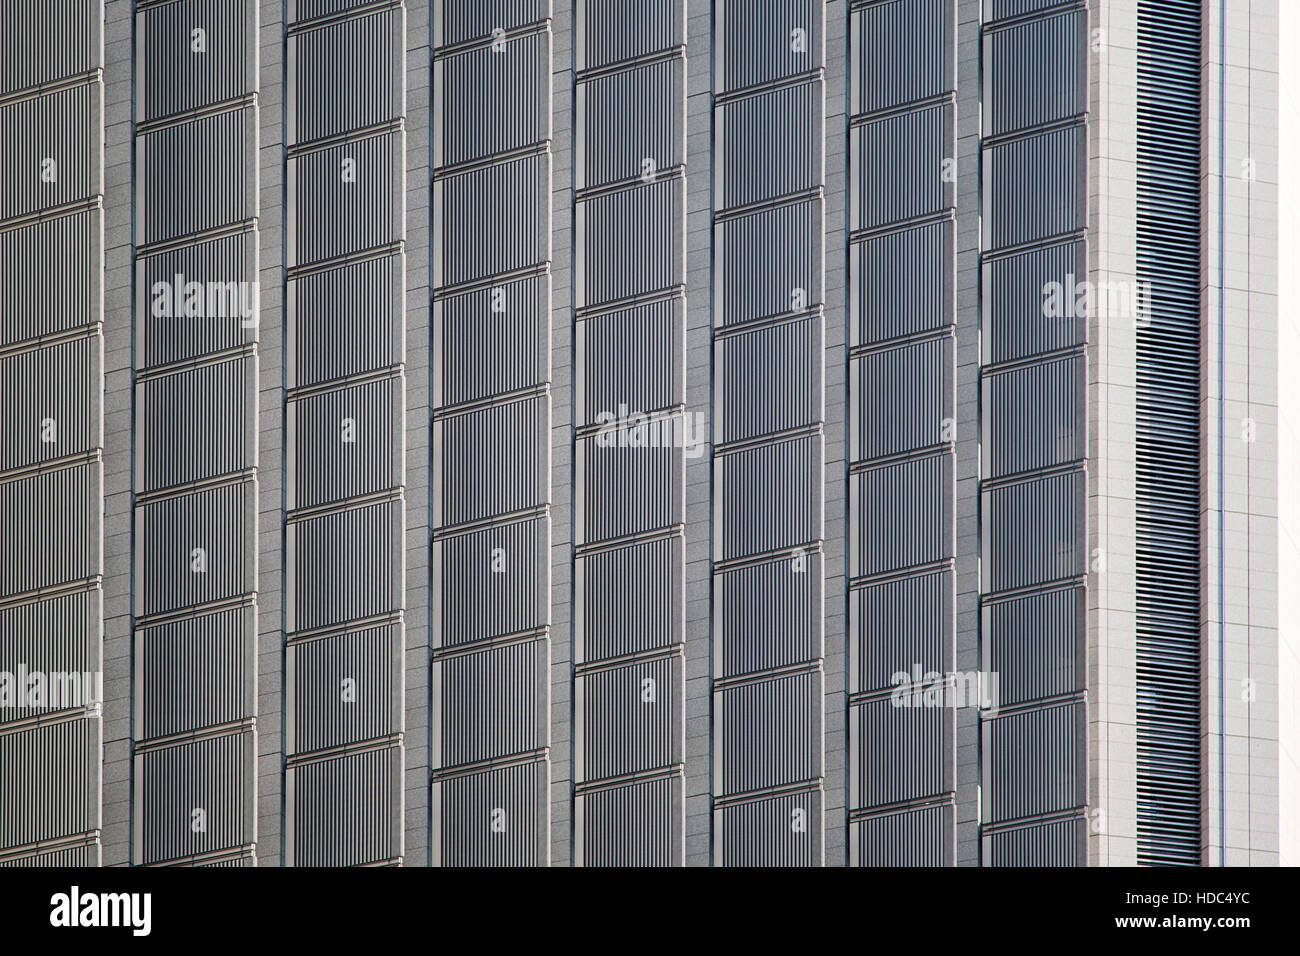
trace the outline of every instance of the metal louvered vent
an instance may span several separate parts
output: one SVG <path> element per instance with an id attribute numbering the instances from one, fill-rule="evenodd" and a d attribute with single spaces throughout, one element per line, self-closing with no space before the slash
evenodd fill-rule
<path id="1" fill-rule="evenodd" d="M 1200 82 L 1201 0 L 1140 0 L 1138 7 L 1138 87 L 1137 248 L 1139 281 L 1149 283 L 1149 323 L 1139 323 L 1137 335 L 1137 708 L 1138 863 L 1145 865 L 1196 865 L 1200 864 L 1199 543 L 1199 454 Z"/>

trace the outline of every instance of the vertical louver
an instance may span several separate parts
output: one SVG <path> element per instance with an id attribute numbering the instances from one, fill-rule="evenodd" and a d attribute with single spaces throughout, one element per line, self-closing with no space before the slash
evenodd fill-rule
<path id="1" fill-rule="evenodd" d="M 981 655 L 984 671 L 1000 677 L 999 710 L 982 714 L 980 746 L 982 862 L 986 865 L 1072 866 L 1082 861 L 1087 770 L 1083 663 L 1086 647 L 1085 585 L 1087 573 L 1086 476 L 1086 315 L 1052 303 L 1073 299 L 1087 273 L 1088 14 L 1085 4 L 990 0 L 983 5 L 981 316 Z"/>
<path id="2" fill-rule="evenodd" d="M 550 0 L 436 0 L 431 5 L 432 62 L 431 369 L 430 501 L 432 534 L 429 588 L 432 626 L 431 712 L 431 862 L 435 865 L 545 865 L 549 858 L 549 711 L 551 491 L 551 103 L 552 25 Z"/>
<path id="3" fill-rule="evenodd" d="M 849 135 L 848 541 L 850 862 L 859 865 L 937 865 L 952 864 L 955 712 L 947 706 L 895 707 L 897 674 L 948 674 L 954 662 L 955 237 L 956 233 L 956 3 L 951 0 L 891 0 L 885 3 L 854 4 L 850 12 Z"/>
<path id="4" fill-rule="evenodd" d="M 1136 584 L 1137 598 L 1137 810 L 1138 862 L 1150 865 L 1198 865 L 1200 861 L 1201 728 L 1199 463 L 1201 220 L 1201 0 L 1139 0 L 1137 64 L 1137 267 L 1139 282 L 1150 284 L 1149 313 L 1137 328 L 1136 490 L 1137 496 Z"/>
<path id="5" fill-rule="evenodd" d="M 684 404 L 686 129 L 685 5 L 683 0 L 579 0 L 574 5 L 575 118 L 574 123 L 574 543 L 573 688 L 574 862 L 579 865 L 681 865 L 684 851 L 684 454 L 702 454 L 706 436 Z"/>
<path id="6" fill-rule="evenodd" d="M 713 862 L 717 865 L 822 864 L 823 693 L 824 265 L 824 3 L 819 0 L 718 1 L 714 7 L 713 228 L 713 469 L 712 496 L 713 670 Z"/>
<path id="7" fill-rule="evenodd" d="M 254 840 L 258 441 L 258 5 L 252 0 L 219 4 L 203 0 L 136 3 L 134 108 L 135 338 L 133 822 L 135 864 L 201 863 L 252 856 Z"/>

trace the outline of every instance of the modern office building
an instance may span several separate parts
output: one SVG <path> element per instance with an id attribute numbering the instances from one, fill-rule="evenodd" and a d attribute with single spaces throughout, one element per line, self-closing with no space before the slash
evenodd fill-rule
<path id="1" fill-rule="evenodd" d="M 1300 26 L 1292 1 L 1179 0 L 4 0 L 0 108 L 0 865 L 319 865 L 1264 865 L 1300 861 L 1300 745 L 1295 697 L 1300 635 L 1279 619 L 1300 554 L 1286 523 L 1300 470 L 1290 385 L 1279 377 L 1295 193 L 1280 172 L 1279 115 L 1298 115 L 1278 35 Z"/>

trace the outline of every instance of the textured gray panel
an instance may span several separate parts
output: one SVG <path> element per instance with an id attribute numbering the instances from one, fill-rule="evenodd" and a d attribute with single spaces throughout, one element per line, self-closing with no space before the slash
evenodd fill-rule
<path id="1" fill-rule="evenodd" d="M 286 798 L 293 817 L 285 823 L 288 862 L 295 866 L 348 866 L 388 861 L 401 856 L 401 816 L 402 754 L 399 748 L 386 749 L 347 755 L 319 762 L 290 767 L 286 773 Z"/>
<path id="2" fill-rule="evenodd" d="M 714 573 L 715 635 L 713 673 L 721 679 L 816 662 L 822 655 L 823 576 L 822 555 L 810 553 Z"/>
<path id="3" fill-rule="evenodd" d="M 892 696 L 858 704 L 850 709 L 850 733 L 856 749 L 857 769 L 852 785 L 856 807 L 873 807 L 938 797 L 955 786 L 949 769 L 955 718 L 954 708 L 901 693 L 896 698 Z"/>
<path id="4" fill-rule="evenodd" d="M 161 242 L 233 225 L 256 216 L 257 200 L 256 150 L 231 149 L 230 145 L 257 142 L 257 109 L 248 106 L 141 133 L 136 138 L 136 196 L 135 236 L 137 246 Z M 176 156 L 189 157 L 187 162 L 177 163 Z"/>
<path id="5" fill-rule="evenodd" d="M 744 402 L 722 402 L 723 409 L 714 426 L 714 441 L 720 443 L 738 441 L 816 424 L 823 419 L 824 332 L 819 315 L 790 322 L 782 322 L 727 336 L 718 340 L 715 349 L 713 372 L 715 382 L 725 395 L 743 394 L 749 383 L 762 379 L 764 385 Z M 772 361 L 772 356 L 781 356 L 779 364 Z"/>
<path id="6" fill-rule="evenodd" d="M 1027 471 L 1044 469 L 1082 459 L 1086 456 L 1086 436 L 1080 428 L 1085 410 L 1087 379 L 1085 358 L 1081 355 L 1074 355 L 1023 366 L 983 377 L 983 401 L 989 425 L 983 438 L 984 474 L 992 479 Z"/>
<path id="7" fill-rule="evenodd" d="M 549 486 L 547 468 L 538 466 L 549 461 L 549 412 L 546 398 L 531 398 L 434 421 L 433 426 L 434 461 L 442 460 L 441 491 L 434 503 L 435 524 L 451 525 L 478 520 L 537 506 L 545 501 Z"/>
<path id="8" fill-rule="evenodd" d="M 93 640 L 101 624 L 101 599 L 96 589 L 0 607 L 0 672 L 9 676 L 0 678 L 0 726 L 90 705 L 101 693 L 98 641 Z M 38 700 L 27 695 L 38 688 L 45 696 Z M 32 682 L 31 675 L 39 672 L 45 679 Z"/>
<path id="9" fill-rule="evenodd" d="M 686 13 L 683 0 L 577 0 L 574 6 L 576 70 L 594 70 L 614 63 L 629 61 L 676 46 L 684 46 L 686 42 L 685 27 Z"/>
<path id="10" fill-rule="evenodd" d="M 389 245 L 401 239 L 405 228 L 404 165 L 404 133 L 399 131 L 368 137 L 291 157 L 286 164 L 287 189 L 292 196 L 294 215 L 286 232 L 286 266 L 291 267 L 316 263 Z"/>
<path id="11" fill-rule="evenodd" d="M 624 784 L 578 794 L 574 797 L 575 866 L 666 867 L 679 864 L 682 852 L 682 778 L 673 777 Z"/>
<path id="12" fill-rule="evenodd" d="M 985 766 L 982 819 L 988 823 L 996 823 L 1056 812 L 1083 805 L 1086 798 L 1086 781 L 1081 760 L 1086 746 L 1086 714 L 1082 703 L 1069 703 L 1002 715 L 982 723 Z"/>
<path id="13" fill-rule="evenodd" d="M 715 92 L 724 92 L 769 83 L 820 68 L 824 63 L 823 0 L 723 0 L 716 4 L 714 38 Z M 796 28 L 804 31 L 804 52 L 796 52 L 793 33 Z"/>
<path id="14" fill-rule="evenodd" d="M 435 612 L 434 647 L 449 647 L 496 638 L 544 627 L 549 623 L 548 554 L 550 545 L 548 524 L 544 519 L 501 525 L 468 534 L 449 536 L 433 542 L 434 592 L 431 596 Z"/>
<path id="15" fill-rule="evenodd" d="M 286 630 L 301 631 L 339 625 L 348 621 L 388 614 L 401 607 L 403 599 L 402 562 L 403 503 L 396 499 L 290 522 L 285 528 L 285 565 L 293 575 L 286 597 Z"/>
<path id="16" fill-rule="evenodd" d="M 0 325 L 0 348 L 45 335 L 53 335 L 101 321 L 100 272 L 103 240 L 101 211 L 89 210 L 37 221 L 18 228 L 0 231 L 0 306 L 6 318 Z M 32 261 L 43 263 L 41 268 L 29 268 Z"/>
<path id="17" fill-rule="evenodd" d="M 97 845 L 86 844 L 67 848 L 33 853 L 0 860 L 0 868 L 75 868 L 96 867 L 100 866 L 100 855 Z"/>
<path id="18" fill-rule="evenodd" d="M 681 679 L 684 660 L 678 656 L 637 662 L 575 675 L 574 685 L 575 737 L 582 745 L 574 754 L 574 781 L 579 784 L 668 768 L 683 760 Z"/>
<path id="19" fill-rule="evenodd" d="M 44 0 L 38 5 L 14 4 L 6 7 L 7 28 L 0 36 L 0 97 L 7 97 L 19 91 L 67 79 L 102 67 L 103 7 L 101 0 Z M 34 41 L 40 42 L 40 55 L 30 55 Z M 51 28 L 57 24 L 57 36 Z"/>
<path id="20" fill-rule="evenodd" d="M 575 271 L 575 307 L 584 309 L 633 297 L 668 291 L 683 283 L 685 265 L 681 251 L 684 241 L 684 193 L 681 179 L 665 179 L 635 188 L 606 193 L 578 203 L 575 213 L 575 243 L 582 253 L 581 267 Z"/>
<path id="21" fill-rule="evenodd" d="M 680 641 L 683 616 L 682 572 L 683 546 L 680 535 L 603 550 L 576 558 L 574 569 L 575 662 L 590 662 L 662 649 Z"/>
<path id="22" fill-rule="evenodd" d="M 1056 697 L 1085 690 L 1084 657 L 1086 645 L 1086 590 L 1079 587 L 1045 592 L 985 605 L 985 671 L 997 675 L 1000 706 L 1014 706 L 1035 699 Z"/>
<path id="23" fill-rule="evenodd" d="M 490 38 L 496 31 L 511 32 L 522 26 L 539 22 L 551 16 L 551 0 L 438 0 L 431 13 L 431 45 L 445 46 Z M 340 0 L 310 0 L 319 3 L 338 2 Z"/>
<path id="24" fill-rule="evenodd" d="M 946 337 L 909 343 L 869 353 L 849 362 L 851 415 L 855 426 L 850 431 L 850 461 L 857 461 L 919 451 L 951 439 L 951 427 L 945 437 L 945 421 L 951 426 L 957 420 L 953 382 L 954 339 Z"/>
<path id="25" fill-rule="evenodd" d="M 732 101 L 718 107 L 715 118 L 715 204 L 726 209 L 768 201 L 784 195 L 800 193 L 819 187 L 824 179 L 823 141 L 821 136 L 808 137 L 807 131 L 822 128 L 824 92 L 820 83 L 803 83 Z M 754 157 L 763 156 L 763 164 L 755 164 Z"/>
<path id="26" fill-rule="evenodd" d="M 815 671 L 773 678 L 716 689 L 714 702 L 715 724 L 715 795 L 725 796 L 812 780 L 822 773 L 821 725 L 822 721 L 822 675 Z M 730 739 L 722 739 L 730 728 L 745 728 Z"/>
<path id="27" fill-rule="evenodd" d="M 287 37 L 288 68 L 295 99 L 286 116 L 286 142 L 295 145 L 372 127 L 398 119 L 404 113 L 404 8 L 398 7 L 340 21 L 336 21 Z"/>
<path id="28" fill-rule="evenodd" d="M 1086 865 L 1087 820 L 1081 818 L 1070 818 L 985 834 L 983 860 L 986 866 L 1042 867 L 1073 867 Z"/>
<path id="29" fill-rule="evenodd" d="M 401 698 L 402 631 L 398 626 L 390 625 L 354 630 L 288 646 L 285 651 L 286 669 L 293 691 L 287 703 L 286 753 L 297 754 L 354 744 L 395 734 L 402 730 Z"/>
<path id="30" fill-rule="evenodd" d="M 951 837 L 953 826 L 953 808 L 949 806 L 933 806 L 920 809 L 872 816 L 852 823 L 852 846 L 857 865 L 873 867 L 937 867 L 952 864 Z"/>
<path id="31" fill-rule="evenodd" d="M 147 369 L 233 349 L 257 339 L 258 305 L 257 232 L 243 232 L 138 258 L 136 266 L 138 296 L 136 319 L 136 360 L 138 369 Z"/>
<path id="32" fill-rule="evenodd" d="M 850 29 L 855 56 L 849 80 L 850 111 L 854 114 L 877 112 L 938 96 L 955 88 L 955 33 L 954 0 L 892 0 L 860 7 L 850 12 Z"/>
<path id="33" fill-rule="evenodd" d="M 390 378 L 329 390 L 287 402 L 286 508 L 292 509 L 335 503 L 398 486 L 402 481 L 405 418 L 403 382 L 401 378 Z"/>
<path id="34" fill-rule="evenodd" d="M 434 303 L 434 334 L 442 346 L 433 353 L 440 360 L 434 385 L 440 404 L 454 405 L 533 387 L 550 380 L 549 324 L 550 277 L 541 276 L 519 279 L 445 298 Z"/>
<path id="35" fill-rule="evenodd" d="M 290 316 L 286 334 L 293 357 L 286 370 L 286 387 L 311 386 L 333 379 L 370 372 L 400 364 L 404 357 L 404 336 L 402 304 L 405 296 L 404 261 L 402 256 L 389 256 L 346 264 L 290 279 L 286 287 L 286 311 Z"/>
<path id="36" fill-rule="evenodd" d="M 602 413 L 616 413 L 623 406 L 632 411 L 655 411 L 682 404 L 684 400 L 683 349 L 684 299 L 672 298 L 612 312 L 591 315 L 575 324 L 575 353 L 580 361 L 575 373 L 576 409 L 579 425 L 594 423 Z"/>
<path id="37" fill-rule="evenodd" d="M 648 447 L 603 447 L 599 442 L 616 438 L 612 434 L 606 439 L 591 437 L 575 441 L 574 458 L 581 471 L 575 476 L 575 495 L 581 503 L 574 515 L 574 542 L 579 545 L 664 530 L 681 523 L 685 508 L 682 472 L 682 449 L 654 444 Z M 660 436 L 650 441 L 664 443 L 674 439 L 666 437 L 678 428 L 671 419 L 660 419 L 645 426 L 648 434 Z M 617 509 L 609 505 L 616 501 L 621 503 Z"/>
<path id="38" fill-rule="evenodd" d="M 4 781 L 5 811 L 0 817 L 0 852 L 42 842 L 68 838 L 99 827 L 98 801 L 100 730 L 98 720 L 77 719 L 32 727 L 0 735 L 0 781 Z"/>
<path id="39" fill-rule="evenodd" d="M 433 285 L 448 286 L 481 281 L 497 274 L 537 267 L 549 258 L 550 243 L 548 205 L 550 182 L 549 162 L 545 156 L 535 155 L 491 165 L 433 182 L 433 219 L 442 223 L 442 245 L 435 248 L 431 263 Z"/>
<path id="40" fill-rule="evenodd" d="M 855 639 L 851 651 L 856 665 L 850 671 L 851 691 L 879 691 L 896 686 L 895 676 L 900 673 L 910 674 L 918 665 L 922 673 L 948 673 L 952 668 L 950 637 L 954 619 L 954 584 L 952 571 L 936 571 L 873 584 L 850 592 L 850 635 Z"/>
<path id="41" fill-rule="evenodd" d="M 1078 241 L 1033 250 L 984 262 L 985 315 L 983 336 L 984 362 L 999 363 L 1082 344 L 1087 335 L 1087 315 L 1080 310 L 1066 308 L 1059 318 L 1046 314 L 1047 290 L 1051 283 L 1060 284 L 1065 302 L 1075 297 L 1071 290 L 1088 278 L 1086 244 Z"/>
<path id="42" fill-rule="evenodd" d="M 0 380 L 9 400 L 0 409 L 0 472 L 25 467 L 75 454 L 83 454 L 101 445 L 101 409 L 98 400 L 98 384 L 102 379 L 102 347 L 99 336 L 79 338 L 46 347 L 0 356 Z"/>
<path id="43" fill-rule="evenodd" d="M 433 783 L 431 798 L 433 822 L 439 837 L 433 844 L 433 864 L 445 866 L 543 866 L 548 862 L 546 838 L 547 830 L 548 775 L 545 763 L 535 762 L 437 780 Z"/>
<path id="44" fill-rule="evenodd" d="M 756 867 L 818 866 L 822 864 L 822 816 L 824 796 L 820 789 L 734 803 L 714 810 L 715 865 Z"/>
<path id="45" fill-rule="evenodd" d="M 882 574 L 949 558 L 953 555 L 952 456 L 946 453 L 873 467 L 850 478 L 850 504 L 855 518 L 853 530 L 856 547 L 850 554 L 850 576 Z"/>
<path id="46" fill-rule="evenodd" d="M 987 590 L 996 591 L 1033 585 L 1083 575 L 1086 571 L 1085 503 L 1086 481 L 1083 471 L 1071 471 L 1062 474 L 1030 480 L 986 491 L 983 512 L 986 518 L 984 566 L 987 570 Z"/>
<path id="47" fill-rule="evenodd" d="M 504 758 L 537 750 L 546 745 L 547 717 L 545 707 L 548 657 L 546 640 L 538 640 L 500 646 L 435 660 L 433 667 L 433 683 L 443 687 L 434 737 L 434 765 L 450 766 Z"/>
<path id="48" fill-rule="evenodd" d="M 252 592 L 256 586 L 255 508 L 256 494 L 254 482 L 241 482 L 144 504 L 137 509 L 135 554 L 137 560 L 136 615 L 144 616 L 174 611 L 209 602 L 228 599 Z"/>
<path id="49" fill-rule="evenodd" d="M 983 232 L 985 249 L 997 249 L 1069 234 L 1086 228 L 1086 191 L 1079 188 L 1087 167 L 1087 135 L 1084 127 L 1072 126 L 1061 129 L 1037 133 L 1020 139 L 984 147 L 984 199 Z"/>
<path id="50" fill-rule="evenodd" d="M 184 859 L 197 855 L 232 850 L 253 843 L 254 830 L 253 803 L 253 780 L 256 751 L 253 733 L 245 732 L 212 737 L 136 754 L 134 773 L 136 824 L 136 862 L 145 864 Z"/>
<path id="51" fill-rule="evenodd" d="M 140 740 L 168 736 L 236 722 L 255 716 L 255 686 L 256 615 L 254 607 L 233 608 L 139 629 L 136 634 L 136 731 Z"/>
<path id="52" fill-rule="evenodd" d="M 258 4 L 252 0 L 180 0 L 170 3 L 154 5 L 136 13 L 135 53 L 145 68 L 137 67 L 136 102 L 136 122 L 146 122 L 208 107 L 251 94 L 256 88 Z"/>
<path id="53" fill-rule="evenodd" d="M 139 492 L 151 492 L 242 471 L 255 465 L 256 437 L 249 420 L 248 410 L 256 399 L 258 387 L 256 358 L 248 356 L 156 377 L 137 384 L 136 409 L 140 467 L 136 485 Z M 178 411 L 203 408 L 203 428 L 176 428 Z"/>
<path id="54" fill-rule="evenodd" d="M 0 181 L 8 186 L 0 195 L 0 220 L 42 212 L 85 199 L 103 191 L 102 145 L 90 132 L 100 126 L 103 106 L 101 85 L 95 83 L 79 85 L 0 105 L 0 140 L 8 145 L 0 156 Z"/>
<path id="55" fill-rule="evenodd" d="M 510 38 L 499 51 L 492 46 L 479 47 L 435 60 L 432 72 L 434 101 L 442 116 L 432 146 L 431 161 L 435 167 L 452 166 L 540 145 L 550 139 L 550 32 L 542 32 Z"/>
<path id="56" fill-rule="evenodd" d="M 0 514 L 11 515 L 12 523 L 0 550 L 0 600 L 43 588 L 49 588 L 82 580 L 100 571 L 101 479 L 99 466 L 78 466 L 0 482 Z M 59 547 L 50 549 L 49 542 L 59 542 Z"/>
<path id="57" fill-rule="evenodd" d="M 721 326 L 799 311 L 819 305 L 823 300 L 823 247 L 821 202 L 811 201 L 784 205 L 726 220 L 716 225 L 714 238 L 715 288 L 714 294 L 715 324 Z"/>
<path id="58" fill-rule="evenodd" d="M 950 103 L 937 106 L 910 110 L 866 123 L 854 129 L 850 136 L 850 158 L 857 175 L 852 180 L 852 198 L 850 204 L 850 229 L 873 229 L 892 223 L 933 215 L 954 206 L 956 201 L 956 177 L 950 173 L 946 175 L 945 161 L 954 155 L 955 147 L 955 109 Z"/>
<path id="59" fill-rule="evenodd" d="M 983 128 L 986 135 L 1000 135 L 1080 116 L 1087 111 L 1088 14 L 1084 8 L 1075 9 L 1019 24 L 985 35 L 984 74 L 987 85 L 984 96 Z M 1033 95 L 1026 95 L 1025 63 L 1052 65 L 1035 77 Z"/>
<path id="60" fill-rule="evenodd" d="M 715 559 L 724 560 L 776 550 L 786 550 L 810 544 L 822 534 L 822 444 L 820 436 L 814 435 L 751 447 L 715 458 L 715 550 Z"/>
<path id="61" fill-rule="evenodd" d="M 576 148 L 583 159 L 575 171 L 575 188 L 595 188 L 650 175 L 685 163 L 685 132 L 684 113 L 685 59 L 674 57 L 599 75 L 576 86 Z"/>
<path id="62" fill-rule="evenodd" d="M 956 308 L 954 267 L 955 247 L 955 226 L 950 220 L 888 232 L 851 245 L 849 253 L 849 311 L 850 333 L 855 343 L 868 344 L 898 337 L 934 331 L 954 323 Z"/>

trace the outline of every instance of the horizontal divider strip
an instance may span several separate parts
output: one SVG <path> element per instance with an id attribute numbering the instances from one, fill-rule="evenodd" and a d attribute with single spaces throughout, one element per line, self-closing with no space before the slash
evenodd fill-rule
<path id="1" fill-rule="evenodd" d="M 789 784 L 785 784 L 725 795 L 713 795 L 712 808 L 716 810 L 776 797 L 805 793 L 811 790 L 821 790 L 824 782 L 824 775 Z"/>
<path id="2" fill-rule="evenodd" d="M 824 200 L 825 190 L 824 185 L 817 185 L 799 192 L 784 194 L 779 196 L 742 205 L 716 210 L 713 219 L 714 226 L 757 213 L 795 205 L 815 200 Z"/>
<path id="3" fill-rule="evenodd" d="M 431 530 L 431 542 L 441 541 L 446 538 L 488 529 L 502 527 L 536 519 L 550 517 L 550 507 L 549 502 L 539 505 L 474 521 L 442 526 Z"/>
<path id="4" fill-rule="evenodd" d="M 430 664 L 482 652 L 489 649 L 549 641 L 550 625 L 542 625 L 527 630 L 471 641 L 459 643 L 449 646 L 432 646 L 430 650 Z"/>
<path id="5" fill-rule="evenodd" d="M 52 93 L 62 92 L 82 86 L 90 85 L 103 80 L 104 71 L 102 67 L 94 67 L 81 73 L 29 87 L 24 87 L 4 96 L 0 97 L 0 108 Z"/>
<path id="6" fill-rule="evenodd" d="M 401 750 L 405 735 L 401 732 L 319 750 L 301 752 L 285 756 L 285 770 L 294 769 L 300 766 L 321 763 L 340 757 L 390 750 Z M 299 691 L 295 690 L 298 700 L 306 696 Z"/>
<path id="7" fill-rule="evenodd" d="M 620 536 L 616 538 L 605 539 L 574 546 L 574 561 L 610 552 L 631 545 L 676 539 L 684 539 L 685 524 L 678 523 L 669 526 Z"/>
<path id="8" fill-rule="evenodd" d="M 258 108 L 258 92 L 254 91 L 236 98 L 202 106 L 198 108 L 149 120 L 135 122 L 134 131 L 136 140 L 160 130 L 178 127 L 189 122 L 241 111 L 249 107 Z"/>
<path id="9" fill-rule="evenodd" d="M 284 520 L 286 528 L 290 525 L 323 516 L 342 513 L 371 505 L 405 500 L 404 493 L 405 485 L 398 485 L 386 489 L 322 504 L 305 507 L 286 512 Z"/>
<path id="10" fill-rule="evenodd" d="M 85 198 L 71 201 L 48 209 L 0 220 L 0 233 L 18 230 L 29 226 L 94 210 L 104 210 L 103 193 L 94 193 Z"/>
<path id="11" fill-rule="evenodd" d="M 230 736 L 239 736 L 255 730 L 257 722 L 256 717 L 249 717 L 236 721 L 208 726 L 182 733 L 150 738 L 133 738 L 132 756 L 153 752 L 188 743 Z"/>
<path id="12" fill-rule="evenodd" d="M 767 564 L 779 559 L 787 559 L 793 551 L 797 550 L 805 554 L 824 555 L 823 548 L 824 538 L 816 538 L 801 544 L 725 560 L 712 562 L 712 571 L 714 576 L 719 574 Z"/>
<path id="13" fill-rule="evenodd" d="M 285 161 L 344 145 L 355 143 L 361 140 L 395 132 L 405 132 L 405 115 L 390 120 L 312 140 L 301 141 L 285 147 Z"/>
<path id="14" fill-rule="evenodd" d="M 914 565 L 899 569 L 895 569 L 875 575 L 866 575 L 850 578 L 847 582 L 847 589 L 850 593 L 880 584 L 938 572 L 955 570 L 955 559 L 947 558 L 938 561 Z"/>
<path id="15" fill-rule="evenodd" d="M 714 459 L 724 457 L 758 447 L 776 444 L 781 442 L 804 437 L 823 436 L 823 422 L 818 421 L 808 425 L 798 426 L 749 438 L 714 445 Z"/>
<path id="16" fill-rule="evenodd" d="M 684 780 L 684 763 L 677 763 L 658 769 L 629 773 L 592 781 L 575 782 L 573 792 L 575 797 L 615 790 L 633 784 L 677 779 Z"/>
<path id="17" fill-rule="evenodd" d="M 816 673 L 823 673 L 823 658 L 819 657 L 805 662 L 796 663 L 728 677 L 715 676 L 711 684 L 711 692 L 715 695 L 731 688 L 764 682 L 776 678 Z"/>
<path id="18" fill-rule="evenodd" d="M 369 15 L 391 9 L 401 9 L 404 5 L 402 0 L 371 0 L 371 2 L 353 6 L 343 11 L 326 14 L 317 17 L 289 20 L 286 15 L 285 36 L 293 36 L 317 28 L 349 20 L 359 19 Z"/>
<path id="19" fill-rule="evenodd" d="M 575 662 L 573 666 L 573 674 L 575 679 L 582 677 L 618 669 L 631 664 L 648 663 L 678 659 L 685 665 L 685 643 L 679 642 L 663 647 L 624 654 L 614 657 L 591 661 Z"/>
<path id="20" fill-rule="evenodd" d="M 404 608 L 388 613 L 353 619 L 319 628 L 284 632 L 284 643 L 286 647 L 313 643 L 330 639 L 352 632 L 381 626 L 400 625 L 404 623 Z"/>
<path id="21" fill-rule="evenodd" d="M 575 84 L 581 84 L 650 65 L 677 60 L 685 62 L 687 48 L 686 44 L 679 44 L 627 59 L 609 63 L 603 66 L 577 71 L 574 80 Z"/>
<path id="22" fill-rule="evenodd" d="M 823 81 L 825 77 L 825 67 L 821 66 L 793 75 L 715 94 L 712 101 L 715 109 L 737 101 L 756 97 L 775 91 Z"/>
<path id="23" fill-rule="evenodd" d="M 847 811 L 848 823 L 855 823 L 913 810 L 936 809 L 947 807 L 955 807 L 955 790 L 943 791 L 949 796 L 941 797 L 928 796 L 911 800 L 897 801 L 886 804 L 869 804 L 855 809 L 850 807 Z"/>
<path id="24" fill-rule="evenodd" d="M 549 759 L 550 750 L 548 746 L 505 757 L 488 759 L 466 764 L 451 765 L 440 768 L 431 768 L 430 783 L 437 783 L 472 775 L 487 771 L 520 767 L 543 762 Z"/>

